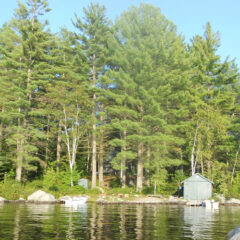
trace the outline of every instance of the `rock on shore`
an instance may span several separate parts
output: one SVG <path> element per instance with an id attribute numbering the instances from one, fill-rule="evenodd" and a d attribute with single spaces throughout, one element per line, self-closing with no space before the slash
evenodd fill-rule
<path id="1" fill-rule="evenodd" d="M 29 201 L 40 202 L 56 202 L 56 201 L 55 197 L 51 194 L 45 192 L 41 190 L 37 190 L 39 191 L 34 192 L 32 195 L 28 196 L 27 200 Z"/>
<path id="2" fill-rule="evenodd" d="M 0 202 L 4 202 L 8 200 L 2 197 L 0 197 Z"/>
<path id="3" fill-rule="evenodd" d="M 238 199 L 232 198 L 228 200 L 224 203 L 227 205 L 229 204 L 230 205 L 240 205 L 240 199 Z"/>
<path id="4" fill-rule="evenodd" d="M 130 200 L 129 199 L 125 199 L 118 196 L 119 197 L 105 197 L 105 196 L 97 199 L 97 203 L 104 204 L 145 204 L 164 204 L 181 205 L 185 205 L 187 201 L 183 199 L 170 196 L 169 198 L 157 197 L 151 196 L 145 197 L 139 196 L 135 196 L 135 198 Z"/>

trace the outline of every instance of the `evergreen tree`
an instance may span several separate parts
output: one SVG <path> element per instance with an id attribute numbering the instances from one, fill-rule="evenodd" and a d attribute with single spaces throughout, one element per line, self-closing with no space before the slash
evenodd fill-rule
<path id="1" fill-rule="evenodd" d="M 90 89 L 90 94 L 92 98 L 93 103 L 92 120 L 92 165 L 92 188 L 96 187 L 97 159 L 97 113 L 101 104 L 98 101 L 98 93 L 101 86 L 101 79 L 104 74 L 105 73 L 108 61 L 107 56 L 108 56 L 107 49 L 107 40 L 111 32 L 110 29 L 110 23 L 105 14 L 105 7 L 101 6 L 97 4 L 91 4 L 88 8 L 84 8 L 84 13 L 85 15 L 83 21 L 76 15 L 76 21 L 74 24 L 78 31 L 77 37 L 83 46 L 83 50 L 86 55 L 90 69 L 89 71 Z"/>
<path id="2" fill-rule="evenodd" d="M 116 22 L 118 42 L 122 45 L 116 52 L 116 61 L 120 70 L 112 76 L 115 78 L 114 86 L 116 86 L 116 106 L 112 111 L 116 111 L 123 125 L 126 120 L 130 121 L 130 131 L 123 129 L 127 134 L 126 138 L 130 144 L 133 151 L 137 157 L 137 190 L 141 192 L 143 183 L 143 174 L 145 153 L 150 158 L 154 156 L 154 161 L 165 167 L 178 164 L 173 148 L 174 143 L 178 145 L 181 142 L 176 134 L 182 123 L 182 117 L 187 115 L 183 105 L 187 102 L 186 97 L 188 86 L 187 76 L 189 68 L 189 60 L 187 60 L 187 54 L 181 37 L 177 36 L 175 26 L 170 22 L 160 13 L 159 9 L 152 6 L 143 4 L 138 8 L 134 7 L 122 14 L 121 18 Z M 151 151 L 150 145 L 156 147 L 152 155 Z M 126 145 L 125 141 L 119 141 L 120 146 Z M 163 149 L 159 149 L 161 145 L 165 147 L 165 155 Z M 155 138 L 155 143 L 150 140 Z M 149 159 L 145 165 L 149 165 Z M 181 72 L 182 76 L 177 75 Z M 119 135 L 124 136 L 123 132 Z M 122 105 L 120 109 L 118 105 Z M 124 163 L 122 164 L 124 170 Z"/>
<path id="3" fill-rule="evenodd" d="M 9 69 L 5 77 L 11 84 L 11 91 L 14 92 L 11 101 L 8 102 L 8 114 L 11 120 L 10 119 L 11 126 L 8 128 L 11 133 L 7 141 L 8 145 L 15 150 L 11 151 L 16 153 L 16 180 L 21 181 L 23 169 L 27 171 L 36 169 L 36 164 L 33 162 L 40 160 L 37 156 L 39 140 L 44 138 L 44 134 L 35 125 L 34 119 L 38 116 L 41 116 L 41 112 L 38 108 L 38 100 L 44 91 L 44 85 L 48 78 L 49 60 L 48 52 L 50 34 L 44 30 L 46 23 L 42 24 L 39 19 L 39 16 L 49 11 L 46 1 L 28 0 L 25 5 L 19 2 L 19 7 L 15 13 L 15 17 L 9 25 L 11 31 L 15 32 L 16 37 L 12 39 L 14 48 L 8 53 L 5 48 L 2 53 L 3 57 L 2 63 L 5 69 Z"/>
<path id="4" fill-rule="evenodd" d="M 238 75 L 236 71 L 232 66 L 231 62 L 227 60 L 222 63 L 220 57 L 216 52 L 219 46 L 219 38 L 218 34 L 213 34 L 210 23 L 207 23 L 204 37 L 198 36 L 194 37 L 190 49 L 191 53 L 193 56 L 193 67 L 194 75 L 192 79 L 192 91 L 194 98 L 193 108 L 192 123 L 195 127 L 194 134 L 194 140 L 190 142 L 192 144 L 191 151 L 191 158 L 192 174 L 194 174 L 198 165 L 200 165 L 201 172 L 213 180 L 216 175 L 216 171 L 220 171 L 220 169 L 216 166 L 224 166 L 220 168 L 222 173 L 227 171 L 226 164 L 231 149 L 229 142 L 232 137 L 228 133 L 231 122 L 231 115 L 233 111 L 235 96 L 233 88 L 237 80 Z"/>

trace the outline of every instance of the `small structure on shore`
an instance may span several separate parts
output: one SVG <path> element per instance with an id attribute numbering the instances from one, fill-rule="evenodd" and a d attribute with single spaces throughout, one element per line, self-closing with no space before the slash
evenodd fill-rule
<path id="1" fill-rule="evenodd" d="M 87 179 L 81 178 L 83 179 L 79 179 L 78 182 L 78 186 L 81 186 L 85 188 L 85 189 L 89 189 L 89 180 Z"/>
<path id="2" fill-rule="evenodd" d="M 212 196 L 212 192 L 213 182 L 198 173 L 196 173 L 182 182 L 183 186 L 183 191 L 184 199 L 189 200 L 204 200 L 208 199 Z"/>

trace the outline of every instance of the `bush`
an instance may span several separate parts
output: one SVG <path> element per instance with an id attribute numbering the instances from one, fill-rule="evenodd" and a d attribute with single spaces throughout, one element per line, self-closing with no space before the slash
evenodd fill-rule
<path id="1" fill-rule="evenodd" d="M 142 192 L 142 193 L 147 195 L 155 193 L 154 192 L 154 187 L 153 186 L 149 186 L 148 188 L 148 186 L 144 186 Z"/>
<path id="2" fill-rule="evenodd" d="M 26 187 L 34 189 L 42 189 L 44 184 L 43 185 L 43 180 L 35 180 L 31 182 L 29 182 L 27 183 Z"/>
<path id="3" fill-rule="evenodd" d="M 118 178 L 113 178 L 115 179 L 111 179 L 110 182 L 110 187 L 113 188 L 117 188 L 121 187 L 121 180 Z"/>
<path id="4" fill-rule="evenodd" d="M 239 198 L 240 200 L 240 186 L 236 184 L 234 184 L 227 189 L 229 190 L 225 192 L 225 197 L 228 198 Z"/>
<path id="5" fill-rule="evenodd" d="M 43 187 L 49 189 L 49 190 L 52 189 L 57 189 L 58 191 L 58 187 L 60 182 L 59 183 L 60 177 L 58 173 L 57 173 L 52 169 L 48 169 L 45 175 L 44 174 L 43 183 Z"/>
<path id="6" fill-rule="evenodd" d="M 16 200 L 20 198 L 20 197 L 24 198 L 26 197 L 25 192 L 25 187 L 20 183 L 14 180 L 10 179 L 6 179 L 2 182 L 0 182 L 0 196 L 5 198 L 9 200 Z"/>
<path id="7" fill-rule="evenodd" d="M 85 192 L 90 195 L 97 195 L 102 193 L 100 189 L 97 187 L 96 188 L 90 189 L 89 189 Z"/>
<path id="8" fill-rule="evenodd" d="M 127 187 L 127 186 L 124 188 L 115 188 L 106 190 L 107 193 L 110 194 L 121 194 L 119 193 L 126 194 L 136 194 L 136 189 L 132 187 Z"/>

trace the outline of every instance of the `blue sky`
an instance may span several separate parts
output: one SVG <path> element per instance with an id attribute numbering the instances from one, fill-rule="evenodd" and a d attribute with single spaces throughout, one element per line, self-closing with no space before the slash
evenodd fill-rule
<path id="1" fill-rule="evenodd" d="M 223 61 L 228 55 L 231 59 L 236 58 L 236 62 L 240 68 L 240 49 L 239 45 L 240 31 L 240 0 L 141 0 L 94 0 L 91 2 L 97 2 L 105 6 L 107 10 L 107 15 L 113 22 L 116 17 L 120 15 L 122 11 L 126 10 L 133 5 L 139 5 L 141 2 L 146 3 L 150 3 L 161 8 L 162 13 L 177 26 L 178 32 L 183 34 L 187 42 L 196 34 L 203 34 L 205 25 L 208 20 L 212 24 L 213 31 L 219 31 L 221 38 L 221 46 L 218 52 L 222 57 Z M 82 14 L 82 8 L 88 6 L 91 0 L 49 0 L 49 5 L 52 11 L 45 16 L 50 21 L 50 27 L 53 32 L 57 32 L 60 27 L 66 27 L 70 30 L 74 29 L 70 20 L 74 17 L 74 13 L 77 13 L 80 17 Z M 17 6 L 16 0 L 2 0 L 5 4 L 1 4 L 0 13 L 0 26 L 5 22 L 12 18 L 14 10 Z"/>

